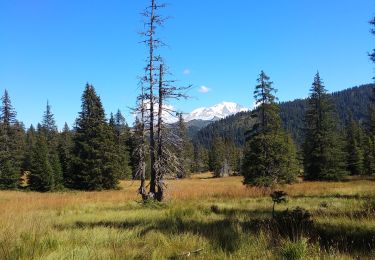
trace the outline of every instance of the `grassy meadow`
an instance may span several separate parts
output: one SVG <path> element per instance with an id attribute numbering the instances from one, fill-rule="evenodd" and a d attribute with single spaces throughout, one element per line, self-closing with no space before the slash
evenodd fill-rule
<path id="1" fill-rule="evenodd" d="M 199 174 L 185 180 L 168 180 L 167 198 L 164 203 L 142 203 L 137 193 L 138 182 L 126 181 L 121 183 L 121 190 L 98 192 L 78 192 L 44 193 L 5 191 L 0 191 L 0 259 L 186 259 L 229 259 L 368 259 L 375 258 L 375 179 L 353 179 L 343 182 L 305 182 L 278 188 L 288 192 L 288 202 L 276 206 L 277 213 L 301 206 L 310 212 L 312 222 L 308 230 L 295 240 L 298 230 L 294 230 L 300 223 L 276 228 L 272 220 L 272 202 L 268 191 L 242 186 L 242 177 L 231 177 L 219 179 L 212 179 L 210 174 Z M 291 232 L 291 236 L 287 236 L 282 232 L 283 228 Z"/>

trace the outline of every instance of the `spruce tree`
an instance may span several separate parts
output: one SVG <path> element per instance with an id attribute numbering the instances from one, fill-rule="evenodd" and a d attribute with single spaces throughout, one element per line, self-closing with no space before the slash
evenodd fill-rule
<path id="1" fill-rule="evenodd" d="M 73 134 L 70 130 L 66 122 L 62 131 L 59 136 L 59 140 L 58 149 L 59 159 L 61 163 L 61 167 L 63 176 L 63 180 L 64 186 L 68 187 L 72 186 L 72 178 L 70 168 L 70 166 L 72 155 L 71 155 L 73 147 Z"/>
<path id="2" fill-rule="evenodd" d="M 32 150 L 31 162 L 30 167 L 29 184 L 29 188 L 34 191 L 38 191 L 43 192 L 52 191 L 55 187 L 53 170 L 49 160 L 49 154 L 47 142 L 45 135 L 43 132 L 41 125 L 38 125 L 38 130 L 35 145 Z"/>
<path id="3" fill-rule="evenodd" d="M 24 152 L 24 125 L 16 120 L 16 113 L 13 107 L 7 90 L 6 89 L 1 99 L 0 116 L 0 189 L 15 189 L 18 185 L 21 174 L 21 167 L 23 162 Z"/>
<path id="4" fill-rule="evenodd" d="M 58 129 L 52 111 L 51 107 L 48 101 L 47 102 L 46 109 L 43 116 L 41 132 L 45 135 L 45 139 L 46 139 L 49 157 L 49 161 L 53 171 L 54 181 L 56 188 L 63 187 L 63 173 L 58 151 L 59 137 Z"/>
<path id="5" fill-rule="evenodd" d="M 23 164 L 23 169 L 26 171 L 30 171 L 31 163 L 32 151 L 36 141 L 36 131 L 33 125 L 32 124 L 26 132 L 26 139 L 25 152 L 25 156 Z"/>
<path id="6" fill-rule="evenodd" d="M 305 133 L 304 154 L 304 162 L 305 178 L 311 180 L 340 180 L 347 174 L 346 167 L 343 143 L 339 136 L 334 110 L 334 106 L 326 90 L 318 73 L 317 73 L 314 79 L 314 81 L 310 90 L 310 96 L 308 100 L 308 108 L 305 117 Z"/>
<path id="7" fill-rule="evenodd" d="M 297 157 L 296 150 L 293 143 L 289 137 L 281 127 L 281 120 L 279 114 L 279 105 L 276 103 L 277 99 L 274 94 L 276 91 L 269 77 L 262 71 L 259 76 L 257 85 L 254 92 L 254 97 L 258 106 L 252 113 L 252 117 L 257 120 L 252 130 L 247 133 L 247 140 L 241 171 L 244 177 L 244 184 L 265 187 L 269 187 L 281 183 L 290 183 L 294 181 L 298 172 Z"/>
<path id="8" fill-rule="evenodd" d="M 221 137 L 216 136 L 213 141 L 212 147 L 211 147 L 209 155 L 209 170 L 213 172 L 214 177 L 223 177 L 223 169 L 227 167 L 228 167 L 228 162 L 225 157 L 225 145 Z"/>
<path id="9" fill-rule="evenodd" d="M 93 190 L 112 189 L 117 187 L 119 178 L 118 165 L 118 160 L 115 149 L 115 143 L 113 137 L 113 132 L 106 121 L 103 107 L 100 99 L 92 85 L 87 84 L 82 97 L 82 109 L 76 122 L 71 168 L 72 173 L 72 188 L 84 190 Z"/>
<path id="10" fill-rule="evenodd" d="M 187 128 L 182 113 L 178 113 L 178 127 L 177 131 L 179 140 L 177 148 L 177 154 L 176 152 L 178 162 L 177 175 L 178 178 L 185 178 L 189 176 L 190 172 L 190 166 L 189 149 L 190 151 L 189 143 L 187 135 Z"/>
<path id="11" fill-rule="evenodd" d="M 351 175 L 358 175 L 362 174 L 364 169 L 363 165 L 364 161 L 363 140 L 361 130 L 358 122 L 353 119 L 352 113 L 350 113 L 346 128 L 346 143 L 347 165 L 347 169 Z"/>
<path id="12" fill-rule="evenodd" d="M 129 139 L 130 131 L 125 119 L 120 110 L 119 109 L 115 115 L 111 114 L 109 125 L 110 125 L 113 131 L 114 136 L 116 145 L 116 152 L 119 160 L 119 164 L 120 178 L 122 179 L 126 179 L 131 177 L 130 159 L 129 151 L 127 145 Z"/>

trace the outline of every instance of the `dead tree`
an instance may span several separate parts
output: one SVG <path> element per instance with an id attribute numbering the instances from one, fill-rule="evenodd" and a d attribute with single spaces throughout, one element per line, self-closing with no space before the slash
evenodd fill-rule
<path id="1" fill-rule="evenodd" d="M 164 120 L 164 116 L 174 116 L 178 115 L 177 111 L 167 108 L 166 104 L 170 102 L 173 99 L 184 99 L 188 98 L 186 92 L 192 86 L 184 87 L 176 86 L 176 82 L 173 80 L 165 80 L 166 70 L 164 64 L 160 64 L 159 70 L 158 99 L 158 113 L 157 136 L 157 143 L 158 147 L 155 167 L 156 173 L 156 183 L 157 187 L 156 200 L 162 201 L 164 197 L 164 190 L 165 186 L 164 179 L 165 175 L 172 175 L 179 172 L 180 160 L 174 151 L 180 148 L 182 143 L 178 131 Z"/>
<path id="2" fill-rule="evenodd" d="M 165 19 L 157 13 L 158 10 L 166 6 L 164 4 L 160 5 L 156 4 L 156 0 L 151 0 L 151 5 L 146 8 L 142 15 L 145 17 L 145 31 L 141 33 L 144 38 L 143 43 L 147 45 L 148 49 L 147 65 L 145 69 L 146 73 L 145 80 L 148 84 L 147 92 L 148 98 L 148 108 L 149 112 L 148 115 L 149 119 L 148 123 L 149 127 L 149 134 L 150 140 L 149 151 L 151 163 L 150 190 L 150 196 L 154 195 L 156 191 L 156 171 L 155 167 L 156 157 L 156 152 L 155 129 L 154 131 L 155 123 L 155 106 L 156 98 L 154 92 L 154 90 L 157 85 L 156 74 L 159 66 L 155 65 L 161 61 L 161 57 L 156 54 L 155 50 L 159 47 L 165 45 L 160 39 L 156 38 L 156 31 L 157 27 L 163 26 Z"/>
<path id="3" fill-rule="evenodd" d="M 175 141 L 175 137 L 163 120 L 163 115 L 167 113 L 171 114 L 176 112 L 168 110 L 165 105 L 169 99 L 179 99 L 186 96 L 181 90 L 187 89 L 173 86 L 174 81 L 168 81 L 164 79 L 165 74 L 165 68 L 162 58 L 155 52 L 158 48 L 165 45 L 156 35 L 157 28 L 162 26 L 167 18 L 158 14 L 159 9 L 165 8 L 164 4 L 156 4 L 156 0 L 150 0 L 150 4 L 142 14 L 145 19 L 144 25 L 145 31 L 140 35 L 144 38 L 142 42 L 148 47 L 147 65 L 145 68 L 145 75 L 141 80 L 146 87 L 141 89 L 143 90 L 142 97 L 143 101 L 140 126 L 143 146 L 138 151 L 138 157 L 145 161 L 146 152 L 145 151 L 147 142 L 146 138 L 149 137 L 149 153 L 151 164 L 150 184 L 149 193 L 145 197 L 145 179 L 143 178 L 145 171 L 145 164 L 138 165 L 138 170 L 141 180 L 140 192 L 144 198 L 155 198 L 161 201 L 164 196 L 164 177 L 165 175 L 176 171 L 174 161 L 175 156 L 168 147 L 171 147 Z"/>
<path id="4" fill-rule="evenodd" d="M 147 147 L 146 136 L 146 131 L 145 127 L 146 119 L 145 115 L 146 111 L 146 106 L 145 102 L 146 96 L 144 92 L 143 82 L 142 79 L 140 83 L 141 85 L 141 94 L 137 98 L 137 106 L 134 110 L 136 115 L 135 128 L 134 134 L 135 138 L 136 146 L 133 152 L 136 158 L 137 158 L 137 162 L 135 172 L 135 178 L 139 178 L 141 183 L 138 191 L 144 201 L 147 199 L 147 193 L 145 184 L 146 182 L 146 151 Z"/>

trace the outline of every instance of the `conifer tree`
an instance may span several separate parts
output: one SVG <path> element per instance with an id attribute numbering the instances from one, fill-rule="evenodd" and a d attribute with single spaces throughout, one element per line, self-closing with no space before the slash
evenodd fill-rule
<path id="1" fill-rule="evenodd" d="M 33 125 L 31 124 L 29 128 L 26 132 L 25 158 L 23 164 L 23 169 L 26 171 L 30 171 L 31 164 L 32 152 L 34 146 L 36 142 L 36 131 Z"/>
<path id="2" fill-rule="evenodd" d="M 342 141 L 339 136 L 334 111 L 334 106 L 326 91 L 318 72 L 314 79 L 308 101 L 308 107 L 305 118 L 305 125 L 304 162 L 305 178 L 311 180 L 338 180 L 347 174 L 345 160 L 345 155 L 343 152 L 344 149 Z"/>
<path id="3" fill-rule="evenodd" d="M 53 171 L 54 181 L 55 188 L 62 187 L 63 185 L 63 173 L 58 151 L 59 137 L 58 129 L 54 117 L 51 107 L 48 101 L 47 102 L 46 109 L 43 116 L 41 132 L 45 135 L 45 139 L 46 139 L 49 157 L 49 161 Z"/>
<path id="4" fill-rule="evenodd" d="M 36 141 L 32 151 L 31 161 L 30 164 L 29 187 L 31 190 L 43 192 L 52 191 L 55 187 L 53 170 L 49 160 L 49 154 L 47 142 L 46 138 L 41 125 L 38 125 L 38 129 Z"/>
<path id="5" fill-rule="evenodd" d="M 375 175 L 375 146 L 374 137 L 369 135 L 365 135 L 364 140 L 363 146 L 364 148 L 364 161 L 363 159 L 364 173 L 366 175 Z"/>
<path id="6" fill-rule="evenodd" d="M 347 165 L 347 169 L 351 175 L 359 175 L 363 173 L 364 153 L 362 145 L 363 143 L 361 131 L 360 127 L 357 121 L 353 119 L 352 113 L 350 113 L 346 128 L 346 143 Z"/>
<path id="7" fill-rule="evenodd" d="M 279 114 L 279 110 L 274 93 L 276 90 L 272 85 L 269 77 L 262 71 L 259 76 L 257 85 L 254 92 L 254 97 L 258 106 L 253 112 L 252 117 L 256 119 L 256 123 L 251 131 L 247 132 L 247 137 L 248 141 L 246 145 L 241 171 L 244 176 L 244 183 L 250 185 L 269 187 L 279 183 L 290 183 L 294 181 L 298 171 L 296 150 L 292 141 L 281 127 L 281 120 Z"/>
<path id="8" fill-rule="evenodd" d="M 177 175 L 178 178 L 186 178 L 190 173 L 190 159 L 188 158 L 189 152 L 189 143 L 187 135 L 187 131 L 186 124 L 184 120 L 183 115 L 182 113 L 178 113 L 178 128 L 177 132 L 178 132 L 179 143 L 177 149 L 177 154 L 176 152 L 178 162 Z"/>
<path id="9" fill-rule="evenodd" d="M 21 173 L 21 169 L 24 153 L 24 125 L 16 120 L 16 113 L 13 107 L 7 90 L 6 89 L 1 99 L 0 116 L 0 189 L 14 189 L 17 187 Z"/>
<path id="10" fill-rule="evenodd" d="M 71 152 L 72 154 L 73 144 L 73 133 L 71 132 L 67 123 L 65 123 L 62 131 L 59 136 L 59 140 L 58 149 L 59 159 L 61 163 L 61 167 L 63 176 L 63 180 L 64 186 L 68 187 L 72 186 L 72 179 L 70 167 L 72 157 Z"/>
<path id="11" fill-rule="evenodd" d="M 113 131 L 115 140 L 116 148 L 116 152 L 119 159 L 119 164 L 120 178 L 122 179 L 131 178 L 130 159 L 129 152 L 127 144 L 129 137 L 129 128 L 127 124 L 125 119 L 120 110 L 118 110 L 114 116 L 111 112 L 111 115 L 109 124 Z"/>
<path id="12" fill-rule="evenodd" d="M 89 190 L 93 190 L 112 189 L 117 187 L 119 175 L 118 168 L 118 160 L 115 149 L 115 143 L 113 137 L 113 132 L 106 121 L 103 107 L 100 99 L 92 85 L 87 84 L 82 97 L 82 109 L 76 122 L 71 168 L 72 173 L 72 187 L 76 189 Z"/>
<path id="13" fill-rule="evenodd" d="M 223 169 L 228 166 L 228 161 L 226 161 L 225 154 L 225 146 L 223 141 L 221 137 L 216 136 L 213 141 L 212 147 L 211 147 L 209 155 L 209 167 L 211 172 L 212 170 L 214 177 L 223 177 Z"/>
<path id="14" fill-rule="evenodd" d="M 364 173 L 367 175 L 375 175 L 375 88 L 372 88 L 372 95 L 370 95 L 368 109 L 368 117 L 366 123 L 366 135 L 364 139 Z M 369 54 L 371 60 L 375 63 L 375 49 L 373 49 L 373 53 Z M 375 16 L 369 23 L 375 28 Z M 375 29 L 371 29 L 371 33 L 375 35 Z M 372 78 L 375 79 L 375 77 Z"/>

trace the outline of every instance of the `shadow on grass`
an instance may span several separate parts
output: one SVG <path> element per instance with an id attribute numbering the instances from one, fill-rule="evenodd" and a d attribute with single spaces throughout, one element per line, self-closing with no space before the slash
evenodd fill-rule
<path id="1" fill-rule="evenodd" d="M 238 221 L 229 219 L 219 220 L 207 223 L 191 220 L 184 220 L 178 217 L 174 218 L 168 217 L 162 220 L 146 222 L 144 221 L 110 221 L 88 222 L 83 222 L 79 221 L 74 223 L 74 225 L 66 225 L 68 226 L 59 225 L 54 227 L 59 230 L 68 229 L 83 229 L 100 227 L 122 229 L 129 229 L 140 228 L 139 236 L 143 236 L 152 231 L 158 231 L 167 234 L 174 234 L 190 233 L 205 237 L 212 242 L 212 244 L 226 252 L 234 252 L 238 247 L 241 236 L 241 228 Z"/>
<path id="2" fill-rule="evenodd" d="M 235 251 L 239 248 L 243 234 L 257 234 L 261 231 L 266 232 L 270 234 L 271 239 L 277 240 L 281 237 L 288 236 L 288 231 L 293 232 L 296 230 L 288 230 L 289 225 L 284 223 L 285 229 L 280 229 L 275 220 L 270 218 L 271 212 L 266 210 L 224 209 L 214 209 L 210 208 L 212 212 L 223 217 L 221 220 L 205 221 L 205 219 L 197 220 L 194 219 L 194 210 L 188 209 L 180 209 L 167 213 L 165 218 L 156 220 L 144 220 L 84 222 L 78 221 L 71 225 L 59 225 L 54 227 L 60 230 L 69 229 L 87 229 L 101 227 L 127 230 L 138 229 L 140 237 L 146 235 L 150 232 L 158 231 L 164 234 L 178 235 L 179 234 L 190 233 L 204 237 L 209 240 L 211 244 L 227 253 L 231 253 Z M 304 235 L 314 242 L 318 243 L 327 250 L 336 249 L 342 252 L 359 255 L 370 255 L 375 248 L 375 229 L 368 228 L 354 225 L 350 226 L 342 224 L 335 225 L 330 223 L 313 223 Z M 247 220 L 238 221 L 238 215 L 248 215 Z"/>
<path id="3" fill-rule="evenodd" d="M 372 196 L 364 195 L 352 194 L 354 195 L 342 194 L 337 194 L 319 195 L 305 195 L 301 194 L 299 195 L 292 195 L 289 197 L 294 198 L 299 198 L 318 199 L 330 199 L 334 198 L 343 199 L 369 199 L 374 197 Z"/>
<path id="4" fill-rule="evenodd" d="M 335 248 L 343 252 L 356 253 L 369 254 L 373 254 L 375 247 L 375 229 L 363 227 L 343 225 L 325 223 L 323 224 L 314 224 L 314 231 L 318 236 L 320 245 L 328 250 L 331 248 Z"/>

